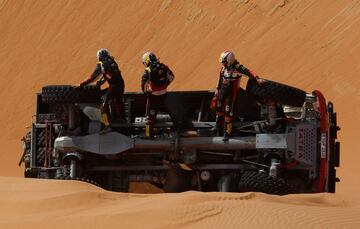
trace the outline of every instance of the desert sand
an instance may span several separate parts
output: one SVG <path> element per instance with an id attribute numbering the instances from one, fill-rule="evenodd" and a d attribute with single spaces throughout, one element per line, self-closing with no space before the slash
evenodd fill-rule
<path id="1" fill-rule="evenodd" d="M 50 0 L 0 0 L 0 136 L 0 228 L 69 228 L 173 228 L 180 227 L 203 228 L 360 228 L 360 155 L 356 144 L 360 131 L 359 117 L 360 113 L 360 63 L 360 2 L 356 0 L 335 1 L 331 0 L 212 0 L 191 0 L 187 1 L 157 0 L 109 1 L 81 0 L 54 1 Z M 335 193 L 287 195 L 282 197 L 257 193 L 207 193 L 189 192 L 177 194 L 128 194 L 108 192 L 92 185 L 78 182 L 29 179 L 22 178 L 23 168 L 17 166 L 22 150 L 20 139 L 25 134 L 35 112 L 35 93 L 40 91 L 42 86 L 54 84 L 77 84 L 89 76 L 96 64 L 96 50 L 102 47 L 108 48 L 119 64 L 126 83 L 126 91 L 139 91 L 142 70 L 141 53 L 152 50 L 174 71 L 176 78 L 169 90 L 214 90 L 220 67 L 218 56 L 224 50 L 232 50 L 243 64 L 262 77 L 291 85 L 311 92 L 316 89 L 323 92 L 327 100 L 333 102 L 341 129 L 339 136 L 341 143 L 341 166 L 337 171 L 341 180 Z M 150 192 L 151 188 L 145 187 L 142 192 Z"/>

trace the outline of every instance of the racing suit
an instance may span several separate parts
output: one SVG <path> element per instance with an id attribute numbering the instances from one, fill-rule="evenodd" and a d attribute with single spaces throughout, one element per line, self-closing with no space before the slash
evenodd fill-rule
<path id="1" fill-rule="evenodd" d="M 110 124 L 109 120 L 124 120 L 124 108 L 122 100 L 124 91 L 124 87 L 125 87 L 123 78 L 116 62 L 113 57 L 109 57 L 104 60 L 98 62 L 95 69 L 90 78 L 81 83 L 80 88 L 92 82 L 98 78 L 102 73 L 102 78 L 96 84 L 100 86 L 107 81 L 109 86 L 105 95 L 105 98 L 102 104 L 101 109 L 103 123 L 107 126 Z M 114 116 L 114 114 L 110 114 L 109 103 L 111 99 L 115 108 L 115 113 L 116 113 L 115 117 L 111 117 L 111 115 Z"/>
<path id="2" fill-rule="evenodd" d="M 155 122 L 158 109 L 164 102 L 167 91 L 168 85 L 172 82 L 174 78 L 174 74 L 169 68 L 169 67 L 162 63 L 156 62 L 157 63 L 152 63 L 149 67 L 145 68 L 144 75 L 143 73 L 141 84 L 142 91 L 147 95 L 146 108 L 146 115 L 147 119 L 146 126 L 146 137 L 153 137 L 153 125 Z"/>
<path id="3" fill-rule="evenodd" d="M 242 65 L 236 60 L 231 66 L 224 66 L 221 68 L 216 94 L 216 108 L 215 106 L 217 116 L 216 119 L 216 125 L 215 129 L 218 131 L 219 135 L 222 135 L 222 130 L 223 128 L 224 140 L 228 140 L 232 133 L 233 111 L 235 103 L 237 97 L 237 93 L 240 85 L 240 80 L 243 74 L 256 79 L 256 75 L 250 70 Z"/>

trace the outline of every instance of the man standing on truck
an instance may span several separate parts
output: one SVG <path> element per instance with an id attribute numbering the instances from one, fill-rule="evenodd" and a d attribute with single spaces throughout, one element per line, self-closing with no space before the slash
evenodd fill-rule
<path id="1" fill-rule="evenodd" d="M 124 89 L 125 85 L 121 73 L 117 64 L 113 56 L 111 56 L 108 50 L 104 48 L 100 48 L 97 53 L 98 62 L 95 69 L 90 78 L 84 81 L 80 85 L 80 87 L 84 87 L 98 78 L 102 73 L 102 78 L 95 83 L 100 86 L 107 81 L 109 85 L 106 93 L 105 98 L 101 106 L 102 120 L 106 128 L 110 125 L 110 120 L 114 121 L 115 120 L 117 121 L 124 120 L 124 108 L 122 98 L 123 100 Z M 111 99 L 115 108 L 115 117 L 111 117 L 111 115 L 114 116 L 114 114 L 110 114 L 109 103 Z"/>
<path id="2" fill-rule="evenodd" d="M 146 137 L 153 138 L 153 126 L 156 120 L 157 111 L 159 106 L 164 103 L 166 92 L 167 94 L 167 88 L 174 78 L 174 74 L 169 68 L 169 67 L 159 61 L 155 54 L 151 52 L 145 52 L 142 57 L 142 62 L 145 67 L 144 72 L 142 76 L 141 85 L 142 91 L 147 95 L 146 108 L 146 115 L 147 119 L 146 126 Z"/>
<path id="3" fill-rule="evenodd" d="M 216 125 L 214 131 L 218 133 L 219 136 L 224 135 L 224 141 L 228 140 L 232 133 L 233 111 L 234 105 L 237 95 L 238 90 L 240 85 L 240 79 L 243 74 L 251 78 L 254 78 L 260 84 L 264 81 L 259 78 L 250 70 L 241 64 L 237 61 L 233 52 L 229 51 L 225 51 L 220 54 L 219 62 L 223 65 L 221 69 L 218 83 L 215 94 L 216 102 L 215 106 L 216 114 Z"/>

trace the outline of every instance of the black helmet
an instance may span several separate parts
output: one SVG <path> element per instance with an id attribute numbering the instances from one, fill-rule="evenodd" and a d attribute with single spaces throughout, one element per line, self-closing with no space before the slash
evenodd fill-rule
<path id="1" fill-rule="evenodd" d="M 108 56 L 109 58 L 110 54 L 106 48 L 102 48 L 98 50 L 97 53 L 97 58 L 100 60 L 105 60 Z"/>

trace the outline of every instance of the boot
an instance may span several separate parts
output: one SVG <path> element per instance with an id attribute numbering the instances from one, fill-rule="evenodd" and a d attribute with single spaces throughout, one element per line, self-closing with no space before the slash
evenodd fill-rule
<path id="1" fill-rule="evenodd" d="M 223 134 L 223 132 L 224 116 L 221 116 L 217 115 L 216 118 L 216 122 L 215 126 L 211 129 L 213 133 L 217 136 L 222 136 Z"/>
<path id="2" fill-rule="evenodd" d="M 153 124 L 147 123 L 146 122 L 145 129 L 145 134 L 146 138 L 154 138 Z"/>
<path id="3" fill-rule="evenodd" d="M 109 117 L 107 112 L 101 114 L 102 116 L 102 122 L 104 126 L 100 132 L 100 134 L 104 134 L 108 132 L 112 131 L 112 128 L 109 122 L 109 118 L 107 117 Z"/>
<path id="4" fill-rule="evenodd" d="M 232 122 L 226 122 L 224 128 L 224 134 L 223 141 L 228 141 L 231 136 L 232 132 Z"/>
<path id="5" fill-rule="evenodd" d="M 109 120 L 109 116 L 107 112 L 104 112 L 100 115 L 102 115 L 102 123 L 106 126 L 104 127 L 108 127 L 110 124 Z"/>

